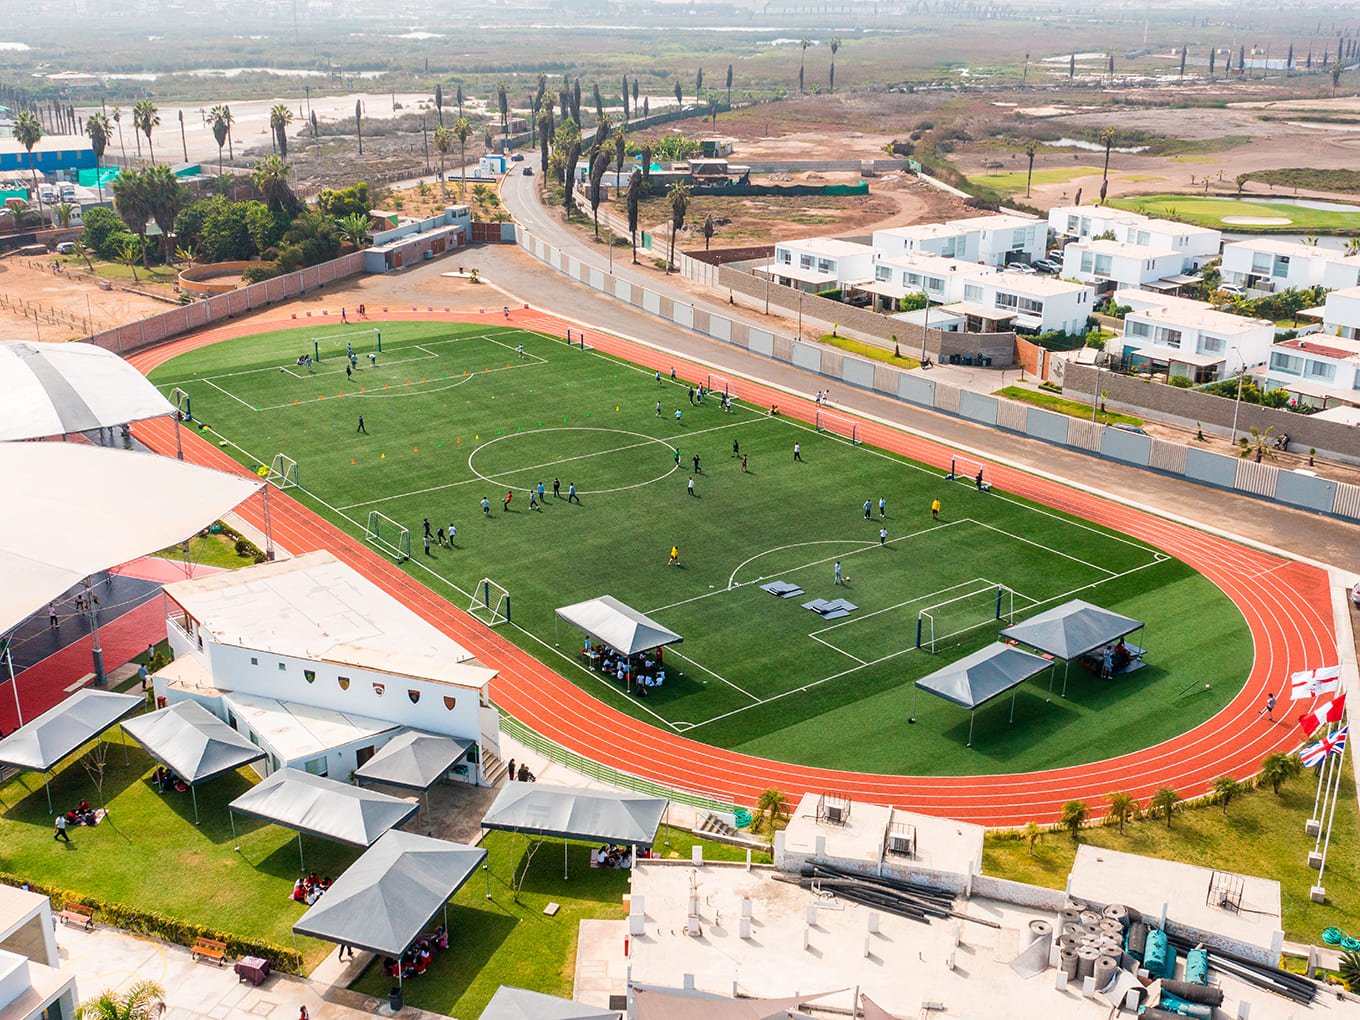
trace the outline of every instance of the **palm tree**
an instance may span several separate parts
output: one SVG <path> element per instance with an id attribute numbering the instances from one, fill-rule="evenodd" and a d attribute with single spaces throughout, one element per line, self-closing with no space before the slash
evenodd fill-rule
<path id="1" fill-rule="evenodd" d="M 833 36 L 830 41 L 829 46 L 831 57 L 829 76 L 829 91 L 834 93 L 835 65 L 835 57 L 841 45 L 841 39 Z"/>
<path id="2" fill-rule="evenodd" d="M 144 99 L 137 102 L 134 106 L 133 117 L 136 130 L 146 135 L 148 142 L 148 152 L 151 162 L 155 162 L 152 134 L 153 129 L 160 126 L 161 121 L 158 113 L 158 109 L 150 99 Z"/>
<path id="3" fill-rule="evenodd" d="M 474 130 L 469 120 L 460 114 L 459 118 L 454 123 L 451 130 L 452 135 L 458 140 L 460 147 L 460 194 L 465 195 L 466 187 L 466 141 L 473 135 Z"/>
<path id="4" fill-rule="evenodd" d="M 508 101 L 508 84 L 502 79 L 496 86 L 497 100 L 501 126 L 501 133 L 504 137 L 508 133 L 509 106 Z"/>
<path id="5" fill-rule="evenodd" d="M 616 174 L 616 189 L 617 187 L 617 178 L 621 176 L 624 163 L 626 159 L 627 151 L 627 144 L 625 136 L 621 130 L 614 137 L 615 172 Z"/>
<path id="6" fill-rule="evenodd" d="M 1111 151 L 1116 135 L 1116 129 L 1111 126 L 1101 130 L 1100 139 L 1105 148 L 1104 167 L 1100 195 L 1100 204 L 1103 204 L 1106 198 L 1108 186 L 1108 175 Z"/>
<path id="7" fill-rule="evenodd" d="M 1276 752 L 1269 755 L 1263 760 L 1259 776 L 1260 780 L 1270 784 L 1275 794 L 1279 794 L 1281 785 L 1300 774 L 1302 770 L 1302 764 L 1298 756 Z"/>
<path id="8" fill-rule="evenodd" d="M 167 263 L 171 261 L 171 241 L 175 218 L 188 202 L 187 190 L 170 169 L 162 164 L 155 164 L 143 173 L 143 185 L 146 191 L 146 199 L 151 217 L 162 232 L 163 256 Z"/>
<path id="9" fill-rule="evenodd" d="M 130 231 L 138 235 L 141 243 L 139 247 L 144 266 L 149 269 L 146 241 L 147 222 L 151 217 L 151 199 L 146 182 L 144 171 L 124 171 L 113 181 L 113 188 L 116 211 Z"/>
<path id="10" fill-rule="evenodd" d="M 550 147 L 554 130 L 553 99 L 550 95 L 545 94 L 540 103 L 538 118 L 539 145 L 541 161 L 540 172 L 547 173 L 549 166 Z"/>
<path id="11" fill-rule="evenodd" d="M 696 87 L 695 89 L 696 103 L 702 95 L 703 89 L 703 71 L 702 67 L 699 67 L 696 74 Z"/>
<path id="12" fill-rule="evenodd" d="M 124 141 L 121 131 L 121 106 L 114 105 L 110 118 L 114 124 L 117 131 L 120 147 L 120 151 L 123 162 L 126 162 L 126 153 Z"/>
<path id="13" fill-rule="evenodd" d="M 356 249 L 364 247 L 368 239 L 370 228 L 370 217 L 358 211 L 336 219 L 336 226 L 344 240 L 354 245 Z M 440 130 L 448 130 L 440 127 L 436 133 Z"/>
<path id="14" fill-rule="evenodd" d="M 1126 821 L 1137 812 L 1138 802 L 1132 795 L 1123 791 L 1115 791 L 1108 795 L 1110 816 L 1115 818 L 1118 824 L 1120 835 L 1123 835 Z"/>
<path id="15" fill-rule="evenodd" d="M 1026 143 L 1024 151 L 1027 157 L 1028 163 L 1026 187 L 1026 198 L 1030 197 L 1033 168 L 1037 147 L 1036 143 L 1032 140 Z"/>
<path id="16" fill-rule="evenodd" d="M 226 106 L 218 105 L 211 108 L 208 115 L 211 123 L 211 129 L 219 150 L 219 177 L 222 173 L 222 151 L 229 138 L 229 112 Z"/>
<path id="17" fill-rule="evenodd" d="M 280 156 L 273 155 L 263 158 L 250 175 L 252 183 L 261 194 L 272 211 L 285 213 L 291 217 L 296 214 L 298 203 L 289 186 L 287 181 L 292 169 Z"/>
<path id="18" fill-rule="evenodd" d="M 1360 237 L 1352 237 L 1347 242 L 1345 249 L 1346 256 L 1351 256 L 1360 254 Z"/>
<path id="19" fill-rule="evenodd" d="M 716 228 L 712 214 L 708 214 L 705 218 L 702 228 L 702 232 L 705 239 L 705 251 L 709 251 L 711 239 L 716 232 Z"/>
<path id="20" fill-rule="evenodd" d="M 683 107 L 683 97 L 681 84 L 677 78 L 674 84 L 674 93 L 676 101 L 678 107 Z"/>
<path id="21" fill-rule="evenodd" d="M 805 93 L 804 81 L 805 67 L 805 58 L 806 50 L 811 44 L 811 40 L 805 36 L 800 39 L 801 52 L 799 75 L 799 87 L 800 93 Z"/>
<path id="22" fill-rule="evenodd" d="M 362 142 L 362 100 L 356 100 L 355 107 L 356 132 L 358 143 L 358 153 L 361 157 L 363 153 Z"/>
<path id="23" fill-rule="evenodd" d="M 609 151 L 602 147 L 597 147 L 589 169 L 589 189 L 588 193 L 594 221 L 594 239 L 599 240 L 598 217 L 598 209 L 602 199 L 602 178 L 607 171 L 611 159 Z"/>
<path id="24" fill-rule="evenodd" d="M 671 230 L 670 247 L 666 270 L 667 275 L 673 267 L 676 235 L 678 231 L 683 228 L 689 200 L 691 196 L 691 191 L 683 182 L 678 181 L 672 185 L 669 194 L 669 198 L 671 209 Z"/>
<path id="25" fill-rule="evenodd" d="M 445 172 L 446 158 L 451 148 L 453 140 L 452 132 L 441 123 L 434 131 L 433 138 L 436 150 L 439 154 L 439 175 L 441 199 L 446 193 Z"/>
<path id="26" fill-rule="evenodd" d="M 1343 70 L 1341 63 L 1339 62 L 1333 66 L 1330 77 L 1332 94 L 1335 95 L 1336 89 L 1338 88 Z"/>
<path id="27" fill-rule="evenodd" d="M 228 153 L 228 157 L 234 161 L 234 145 L 231 132 L 231 129 L 234 125 L 234 117 L 231 112 L 229 105 L 223 104 L 220 108 L 222 112 L 222 118 L 226 126 L 226 132 Z"/>
<path id="28" fill-rule="evenodd" d="M 1081 800 L 1071 800 L 1063 804 L 1059 823 L 1068 830 L 1073 840 L 1077 839 L 1078 832 L 1088 817 L 1088 808 L 1086 802 Z"/>
<path id="29" fill-rule="evenodd" d="M 464 95 L 461 83 L 456 85 L 456 91 L 455 98 L 459 113 L 460 119 L 463 115 Z"/>
<path id="30" fill-rule="evenodd" d="M 1171 828 L 1173 813 L 1179 800 L 1177 792 L 1169 786 L 1163 786 L 1156 791 L 1150 801 L 1150 810 L 1155 814 L 1164 814 L 1168 828 Z"/>
<path id="31" fill-rule="evenodd" d="M 30 111 L 22 111 L 16 115 L 12 129 L 13 137 L 27 150 L 33 184 L 33 193 L 37 197 L 40 221 L 43 215 L 42 201 L 36 174 L 36 165 L 32 154 L 34 148 L 43 136 L 43 128 L 37 116 Z"/>
<path id="32" fill-rule="evenodd" d="M 117 261 L 130 269 L 134 283 L 139 282 L 136 270 L 136 265 L 139 260 L 145 261 L 146 255 L 146 246 L 144 237 L 128 237 L 118 249 L 116 255 Z"/>
<path id="33" fill-rule="evenodd" d="M 156 1020 L 166 1009 L 164 988 L 154 981 L 144 980 L 135 983 L 122 993 L 106 989 L 98 997 L 81 1003 L 76 1009 L 76 1020 Z"/>
<path id="34" fill-rule="evenodd" d="M 92 251 L 89 246 L 82 241 L 75 241 L 74 253 L 85 262 L 89 271 L 93 274 L 93 267 L 91 257 Z"/>
<path id="35" fill-rule="evenodd" d="M 92 149 L 96 162 L 96 180 L 101 202 L 103 200 L 102 187 L 102 177 L 100 173 L 101 163 L 109 141 L 111 133 L 110 123 L 106 115 L 99 113 L 94 113 L 89 116 L 85 123 L 85 132 L 90 139 Z"/>
<path id="36" fill-rule="evenodd" d="M 634 172 L 630 177 L 625 200 L 632 247 L 632 262 L 637 265 L 637 247 L 636 243 L 640 206 L 642 173 Z"/>
<path id="37" fill-rule="evenodd" d="M 784 795 L 778 788 L 767 788 L 761 793 L 757 803 L 757 815 L 766 821 L 772 831 L 776 821 L 784 816 Z"/>
<path id="38" fill-rule="evenodd" d="M 1023 835 L 1027 845 L 1028 856 L 1033 857 L 1035 845 L 1042 836 L 1043 830 L 1033 821 L 1027 822 L 1023 831 Z"/>
<path id="39" fill-rule="evenodd" d="M 1226 816 L 1229 803 L 1242 789 L 1240 784 L 1233 776 L 1226 775 L 1213 779 L 1212 788 L 1215 796 L 1219 801 Z"/>
<path id="40" fill-rule="evenodd" d="M 727 104 L 730 110 L 731 104 L 731 93 L 733 81 L 733 64 L 727 65 L 726 79 L 726 83 Z"/>
<path id="41" fill-rule="evenodd" d="M 76 208 L 72 203 L 62 202 L 53 207 L 54 222 L 57 227 L 64 228 L 68 227 L 72 216 Z"/>
<path id="42" fill-rule="evenodd" d="M 280 103 L 272 107 L 270 113 L 270 128 L 280 157 L 286 159 L 288 154 L 287 149 L 287 126 L 293 122 L 293 113 L 286 104 Z"/>

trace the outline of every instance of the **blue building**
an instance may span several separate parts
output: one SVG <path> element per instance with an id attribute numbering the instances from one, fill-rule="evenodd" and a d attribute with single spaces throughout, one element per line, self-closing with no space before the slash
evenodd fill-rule
<path id="1" fill-rule="evenodd" d="M 45 136 L 35 146 L 32 153 L 32 164 L 42 174 L 53 175 L 63 171 L 71 175 L 78 169 L 93 169 L 95 165 L 94 153 L 88 138 L 72 136 Z M 11 137 L 0 139 L 0 173 L 27 172 L 30 168 L 29 152 L 19 143 Z"/>

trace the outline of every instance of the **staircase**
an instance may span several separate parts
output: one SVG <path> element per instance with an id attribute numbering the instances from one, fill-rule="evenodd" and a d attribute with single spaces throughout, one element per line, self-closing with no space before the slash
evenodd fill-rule
<path id="1" fill-rule="evenodd" d="M 499 785 L 501 781 L 508 774 L 508 766 L 496 755 L 483 745 L 481 752 L 483 777 L 488 786 L 494 787 Z"/>
<path id="2" fill-rule="evenodd" d="M 741 835 L 737 829 L 723 821 L 710 812 L 706 814 L 698 826 L 693 831 L 700 835 L 733 839 L 741 838 Z"/>

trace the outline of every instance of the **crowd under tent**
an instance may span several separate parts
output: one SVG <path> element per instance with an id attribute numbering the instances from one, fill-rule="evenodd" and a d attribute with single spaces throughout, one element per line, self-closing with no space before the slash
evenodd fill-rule
<path id="1" fill-rule="evenodd" d="M 446 777 L 456 764 L 463 759 L 474 742 L 415 730 L 407 730 L 394 736 L 354 773 L 358 779 L 423 792 L 427 818 L 429 814 L 428 790 Z"/>
<path id="2" fill-rule="evenodd" d="M 995 642 L 914 682 L 913 709 L 909 722 L 916 722 L 916 693 L 922 690 L 969 711 L 970 719 L 967 746 L 971 747 L 976 710 L 989 701 L 1009 691 L 1012 695 L 1010 722 L 1014 721 L 1015 695 L 1020 684 L 1054 666 L 1050 660 L 1000 642 Z"/>
<path id="3" fill-rule="evenodd" d="M 96 738 L 141 706 L 143 699 L 137 695 L 84 689 L 21 727 L 0 741 L 0 765 L 8 765 L 22 770 L 43 772 L 49 812 L 52 808 L 49 782 L 52 769 L 69 755 Z"/>
<path id="4" fill-rule="evenodd" d="M 584 1003 L 515 987 L 502 985 L 498 989 L 480 1016 L 480 1020 L 619 1020 L 620 1012 L 589 1005 Z"/>
<path id="5" fill-rule="evenodd" d="M 175 413 L 175 409 L 148 379 L 122 358 L 112 352 L 88 343 L 31 343 L 24 341 L 0 341 L 0 390 L 7 397 L 0 405 L 0 441 L 26 440 L 116 427 L 141 420 Z"/>
<path id="6" fill-rule="evenodd" d="M 488 854 L 484 849 L 397 830 L 388 831 L 363 853 L 293 925 L 293 932 L 351 946 L 398 960 L 442 910 L 447 929 L 447 902 L 480 867 Z"/>
<path id="7" fill-rule="evenodd" d="M 1144 622 L 1102 608 L 1080 599 L 1075 599 L 1002 630 L 999 636 L 1004 640 L 1016 642 L 1063 660 L 1065 665 L 1062 695 L 1066 696 L 1068 670 L 1072 661 L 1100 650 L 1142 630 Z M 1135 648 L 1135 661 L 1141 661 L 1142 648 Z"/>
<path id="8" fill-rule="evenodd" d="M 263 750 L 195 701 L 181 701 L 155 712 L 129 720 L 123 726 L 124 731 L 140 744 L 148 754 L 188 785 L 193 799 L 195 824 L 199 824 L 199 812 L 196 795 L 196 785 L 267 757 Z"/>
<path id="9" fill-rule="evenodd" d="M 505 785 L 482 820 L 482 828 L 522 833 L 571 841 L 603 841 L 631 846 L 651 846 L 669 805 L 668 799 L 620 791 L 559 786 L 528 782 L 512 782 Z M 567 845 L 564 841 L 564 877 L 567 877 Z"/>
<path id="10" fill-rule="evenodd" d="M 607 595 L 556 609 L 556 617 L 572 625 L 596 641 L 606 644 L 629 657 L 667 645 L 683 642 L 681 636 L 611 596 Z"/>
<path id="11" fill-rule="evenodd" d="M 418 810 L 418 804 L 290 768 L 283 767 L 227 805 L 235 835 L 234 813 L 238 812 L 298 831 L 300 859 L 302 855 L 302 834 L 308 834 L 358 847 L 371 847 L 385 832 L 407 822 Z"/>

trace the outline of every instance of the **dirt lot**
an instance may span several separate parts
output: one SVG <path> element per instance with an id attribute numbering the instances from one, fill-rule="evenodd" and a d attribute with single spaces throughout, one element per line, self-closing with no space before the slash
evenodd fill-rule
<path id="1" fill-rule="evenodd" d="M 134 321 L 167 310 L 170 304 L 121 290 L 106 290 L 82 276 L 55 274 L 40 261 L 11 257 L 0 260 L 0 338 L 29 340 L 67 340 L 98 330 Z"/>

